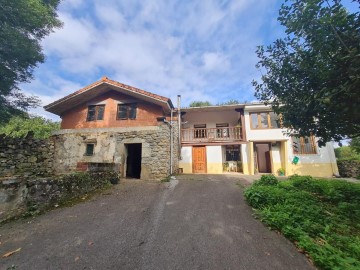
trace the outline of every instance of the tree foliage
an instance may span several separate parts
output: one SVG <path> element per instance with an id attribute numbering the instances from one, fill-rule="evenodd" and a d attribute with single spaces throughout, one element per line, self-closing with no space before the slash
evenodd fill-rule
<path id="1" fill-rule="evenodd" d="M 208 101 L 194 101 L 190 103 L 189 106 L 190 107 L 201 107 L 212 106 L 212 104 Z"/>
<path id="2" fill-rule="evenodd" d="M 237 100 L 235 99 L 231 99 L 225 102 L 217 104 L 219 105 L 235 105 L 241 103 Z M 245 101 L 244 103 L 246 103 Z"/>
<path id="3" fill-rule="evenodd" d="M 25 136 L 31 130 L 34 134 L 34 138 L 47 138 L 51 135 L 52 131 L 60 129 L 60 123 L 49 120 L 42 117 L 36 116 L 31 116 L 26 118 L 18 116 L 15 116 L 10 119 L 8 123 L 0 127 L 0 134 L 5 134 L 11 137 L 21 137 Z"/>
<path id="4" fill-rule="evenodd" d="M 338 141 L 346 137 L 354 138 L 360 136 L 360 29 L 360 17 L 359 12 L 349 13 L 343 6 L 340 0 L 286 0 L 280 9 L 278 21 L 286 28 L 286 37 L 278 40 L 266 47 L 260 45 L 256 51 L 260 60 L 256 66 L 264 72 L 260 82 L 252 81 L 255 88 L 255 96 L 260 100 L 266 103 L 271 103 L 275 111 L 282 114 L 284 126 L 302 135 L 313 134 L 320 138 L 320 145 L 331 140 Z"/>
<path id="5" fill-rule="evenodd" d="M 33 70 L 39 63 L 43 63 L 45 58 L 41 48 L 40 41 L 54 29 L 61 26 L 61 22 L 57 18 L 56 10 L 59 4 L 60 0 L 0 0 L 0 105 L 0 122 L 6 122 L 13 114 L 21 114 L 29 108 L 37 106 L 39 102 L 38 98 L 31 96 L 26 96 L 19 88 L 19 83 L 29 82 L 32 78 Z"/>
<path id="6" fill-rule="evenodd" d="M 350 146 L 353 150 L 354 151 L 360 155 L 360 137 L 356 137 L 358 138 L 353 138 L 350 142 Z"/>

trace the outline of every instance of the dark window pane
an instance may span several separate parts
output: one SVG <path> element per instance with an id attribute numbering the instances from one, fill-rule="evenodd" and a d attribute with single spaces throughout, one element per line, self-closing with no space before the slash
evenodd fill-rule
<path id="1" fill-rule="evenodd" d="M 258 119 L 258 114 L 256 113 L 252 113 L 250 114 L 251 118 L 252 128 L 259 128 Z"/>
<path id="2" fill-rule="evenodd" d="M 104 110 L 105 106 L 103 105 L 99 106 L 97 106 L 97 120 L 103 120 L 104 114 Z"/>
<path id="3" fill-rule="evenodd" d="M 119 104 L 118 107 L 118 119 L 127 119 L 128 117 L 128 109 L 127 105 L 123 104 Z"/>
<path id="4" fill-rule="evenodd" d="M 93 105 L 88 107 L 87 121 L 95 121 L 96 108 L 97 107 Z"/>
<path id="5" fill-rule="evenodd" d="M 94 154 L 94 144 L 86 144 L 86 151 L 85 155 L 90 156 Z"/>
<path id="6" fill-rule="evenodd" d="M 129 118 L 132 119 L 136 119 L 136 113 L 137 105 L 135 104 L 130 104 L 129 107 Z"/>

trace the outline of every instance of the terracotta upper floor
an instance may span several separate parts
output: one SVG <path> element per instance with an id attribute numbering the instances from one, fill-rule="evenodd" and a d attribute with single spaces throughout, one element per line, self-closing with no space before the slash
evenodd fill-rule
<path id="1" fill-rule="evenodd" d="M 167 116 L 161 107 L 141 100 L 135 99 L 131 96 L 119 93 L 115 91 L 110 91 L 75 107 L 64 112 L 61 116 L 62 119 L 61 124 L 62 129 L 96 128 L 113 127 L 124 127 L 147 126 L 154 126 L 159 123 L 157 118 Z"/>
<path id="2" fill-rule="evenodd" d="M 159 124 L 159 118 L 169 118 L 174 108 L 170 99 L 130 86 L 111 80 L 104 76 L 102 79 L 77 91 L 54 102 L 44 107 L 46 110 L 58 115 L 62 118 L 61 127 L 63 129 L 97 128 L 153 126 Z"/>

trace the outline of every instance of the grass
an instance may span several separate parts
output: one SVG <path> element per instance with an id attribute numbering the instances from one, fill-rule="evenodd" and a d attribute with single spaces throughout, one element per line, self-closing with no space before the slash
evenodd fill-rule
<path id="1" fill-rule="evenodd" d="M 316 266 L 322 269 L 360 269 L 360 184 L 348 182 L 341 180 L 314 179 L 309 176 L 293 176 L 284 181 L 278 181 L 274 175 L 263 175 L 260 180 L 256 181 L 253 185 L 245 190 L 244 194 L 249 204 L 255 209 L 257 217 L 272 229 L 280 231 L 283 235 L 295 243 L 299 250 L 309 256 Z"/>

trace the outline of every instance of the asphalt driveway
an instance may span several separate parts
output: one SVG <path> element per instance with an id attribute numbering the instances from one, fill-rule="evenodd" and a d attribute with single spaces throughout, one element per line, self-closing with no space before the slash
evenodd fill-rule
<path id="1" fill-rule="evenodd" d="M 0 269 L 248 269 L 314 269 L 303 254 L 298 253 L 293 245 L 280 235 L 267 229 L 261 222 L 253 218 L 251 208 L 246 204 L 242 195 L 243 186 L 249 183 L 245 180 L 233 175 L 183 175 L 168 183 L 151 183 L 135 180 L 127 180 L 91 200 L 72 207 L 57 209 L 36 218 L 13 222 L 0 226 L 0 256 L 10 251 L 21 248 L 21 250 L 6 258 L 0 257 Z"/>

